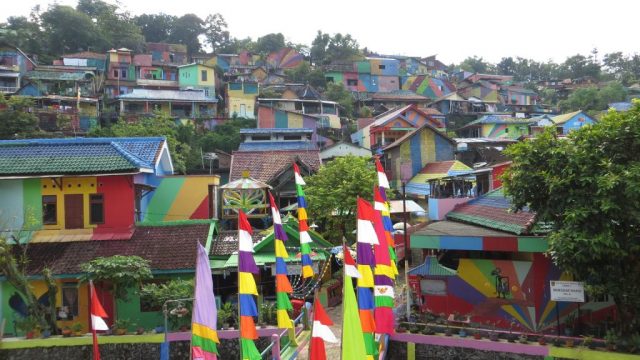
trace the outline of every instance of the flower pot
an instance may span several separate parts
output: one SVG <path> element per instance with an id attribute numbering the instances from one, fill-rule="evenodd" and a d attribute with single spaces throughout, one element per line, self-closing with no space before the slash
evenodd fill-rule
<path id="1" fill-rule="evenodd" d="M 69 329 L 63 329 L 62 332 L 61 331 L 63 337 L 70 337 L 72 335 L 72 331 Z"/>
<path id="2" fill-rule="evenodd" d="M 156 326 L 158 327 L 154 327 L 156 328 L 154 329 L 156 333 L 163 333 L 165 329 L 164 330 L 164 326 Z"/>
<path id="3" fill-rule="evenodd" d="M 126 335 L 127 331 L 127 329 L 123 329 L 119 328 L 120 329 L 116 329 L 115 333 L 117 334 L 115 335 Z"/>
<path id="4" fill-rule="evenodd" d="M 136 333 L 137 335 L 141 335 L 144 334 L 145 330 L 144 328 L 140 327 L 138 329 L 137 327 Z"/>
<path id="5" fill-rule="evenodd" d="M 81 331 L 76 331 L 75 333 L 74 331 L 74 336 L 80 337 L 78 336 L 83 336 L 83 332 Z"/>
<path id="6" fill-rule="evenodd" d="M 542 339 L 539 339 L 538 342 L 539 345 L 546 345 L 546 340 Z"/>
<path id="7" fill-rule="evenodd" d="M 49 330 L 44 330 L 43 332 L 42 330 L 41 337 L 47 339 L 45 338 L 49 338 L 51 335 L 51 331 Z"/>
<path id="8" fill-rule="evenodd" d="M 473 339 L 480 340 L 482 337 L 483 336 L 479 333 L 474 333 L 473 337 L 475 338 Z"/>
<path id="9" fill-rule="evenodd" d="M 35 335 L 34 331 L 28 331 L 27 333 L 26 331 L 25 338 L 28 339 L 32 339 L 36 336 Z"/>

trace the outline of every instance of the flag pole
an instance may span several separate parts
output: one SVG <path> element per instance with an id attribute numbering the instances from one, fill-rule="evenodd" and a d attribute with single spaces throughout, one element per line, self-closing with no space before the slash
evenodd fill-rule
<path id="1" fill-rule="evenodd" d="M 93 346 L 93 360 L 100 360 L 100 356 L 98 346 L 97 332 L 93 323 L 93 318 L 91 322 L 90 321 L 91 327 Z M 90 298 L 90 314 L 93 314 L 95 309 L 94 310 L 93 301 L 94 303 L 93 297 L 95 292 L 93 282 L 92 280 L 89 280 L 89 284 L 90 290 L 89 288 Z"/>
<path id="2" fill-rule="evenodd" d="M 341 331 L 340 352 L 342 356 L 342 354 L 344 341 L 344 313 L 345 309 L 344 302 L 344 298 L 346 291 L 346 282 L 348 277 L 346 276 L 346 272 L 345 267 L 346 269 L 345 257 L 348 255 L 343 253 L 343 296 L 342 294 L 343 302 L 343 315 L 342 322 L 343 322 Z M 344 235 L 342 238 L 343 252 L 344 252 L 346 245 L 346 238 Z"/>
<path id="3" fill-rule="evenodd" d="M 311 336 L 313 336 L 313 331 L 315 315 L 316 307 L 316 301 L 319 301 L 318 294 L 319 291 L 317 287 L 314 290 L 314 299 L 312 307 L 312 311 L 311 330 Z M 309 343 L 308 352 L 308 356 L 310 360 L 311 358 L 313 342 L 313 341 L 310 341 Z M 307 316 L 309 315 L 308 313 Z"/>

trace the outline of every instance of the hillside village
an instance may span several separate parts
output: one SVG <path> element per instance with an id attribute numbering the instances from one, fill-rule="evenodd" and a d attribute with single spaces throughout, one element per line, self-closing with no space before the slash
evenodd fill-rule
<path id="1" fill-rule="evenodd" d="M 598 61 L 578 54 L 582 68 L 525 76 L 516 68 L 528 60 L 507 58 L 495 66 L 474 56 L 455 66 L 436 55 L 397 56 L 359 49 L 344 56 L 322 57 L 293 43 L 259 52 L 238 48 L 236 52 L 193 51 L 188 43 L 139 42 L 135 48 L 113 47 L 102 53 L 87 47 L 53 57 L 25 52 L 0 31 L 0 149 L 0 233 L 24 259 L 21 282 L 0 276 L 0 333 L 16 336 L 26 334 L 20 322 L 30 316 L 30 302 L 42 299 L 55 308 L 54 328 L 79 327 L 78 332 L 90 332 L 89 289 L 82 276 L 91 260 L 119 255 L 139 256 L 148 262 L 153 277 L 139 282 L 160 284 L 193 278 L 198 243 L 206 248 L 218 304 L 230 304 L 218 313 L 219 326 L 241 326 L 230 305 L 238 301 L 239 210 L 245 211 L 252 227 L 253 255 L 258 266 L 259 307 L 280 298 L 274 284 L 281 269 L 275 210 L 283 213 L 280 226 L 288 238 L 286 267 L 293 284 L 291 321 L 315 292 L 326 308 L 342 303 L 343 240 L 356 246 L 355 224 L 329 230 L 331 222 L 310 218 L 307 225 L 305 195 L 324 168 L 359 159 L 388 180 L 389 199 L 375 187 L 372 205 L 387 204 L 390 228 L 377 229 L 389 239 L 390 257 L 400 267 L 395 302 L 396 320 L 452 325 L 481 327 L 529 336 L 589 334 L 604 339 L 612 322 L 620 317 L 612 296 L 587 298 L 584 303 L 556 302 L 549 297 L 549 281 L 572 280 L 548 255 L 552 227 L 527 206 L 513 212 L 516 202 L 503 188 L 503 173 L 514 165 L 505 148 L 551 134 L 564 140 L 574 131 L 599 123 L 610 108 L 621 113 L 633 110 L 633 99 L 640 96 L 640 85 L 632 76 L 584 70 Z M 120 298 L 110 281 L 99 281 L 95 287 L 109 316 L 107 323 L 116 328 L 118 319 L 136 319 L 123 325 L 125 332 L 164 326 L 162 306 L 150 293 L 134 291 Z M 266 306 L 259 322 L 276 326 L 276 310 Z M 167 331 L 186 331 L 189 321 L 176 320 Z M 306 258 L 314 272 L 310 280 L 302 275 Z M 324 209 L 332 217 L 340 210 Z M 412 312 L 403 312 L 408 301 Z M 23 295 L 32 291 L 35 300 Z"/>

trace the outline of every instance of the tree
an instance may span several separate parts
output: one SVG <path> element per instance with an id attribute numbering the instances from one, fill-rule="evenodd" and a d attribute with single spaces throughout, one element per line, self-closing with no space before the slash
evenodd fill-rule
<path id="1" fill-rule="evenodd" d="M 580 88 L 571 93 L 567 99 L 559 102 L 559 107 L 564 111 L 573 111 L 577 110 L 592 111 L 598 111 L 605 110 L 610 102 L 624 101 L 626 97 L 626 90 L 622 84 L 618 82 L 612 82 L 600 89 L 594 87 Z"/>
<path id="2" fill-rule="evenodd" d="M 151 283 L 147 284 L 142 287 L 140 293 L 141 302 L 147 302 L 151 307 L 162 308 L 166 302 L 171 300 L 192 299 L 194 292 L 194 282 L 191 280 L 173 279 L 163 284 Z M 184 302 L 176 302 L 170 303 L 167 307 L 169 310 L 170 319 L 175 328 L 179 325 L 184 325 L 191 320 L 191 316 L 185 316 L 188 315 L 179 311 L 182 309 L 186 309 L 190 315 L 193 307 L 193 301 L 184 300 Z"/>
<path id="3" fill-rule="evenodd" d="M 44 135 L 39 127 L 37 116 L 27 110 L 34 105 L 32 97 L 13 96 L 7 100 L 2 96 L 0 96 L 0 108 L 5 107 L 0 113 L 0 122 L 3 126 L 0 126 L 0 139 L 32 138 Z"/>
<path id="4" fill-rule="evenodd" d="M 335 244 L 340 244 L 343 236 L 349 236 L 355 228 L 356 206 L 357 196 L 370 200 L 373 193 L 373 186 L 378 182 L 375 168 L 369 158 L 350 156 L 339 157 L 325 165 L 314 175 L 305 179 L 308 185 L 305 191 L 309 206 L 310 218 L 319 223 L 324 237 Z"/>
<path id="5" fill-rule="evenodd" d="M 48 10 L 41 15 L 42 27 L 47 37 L 47 48 L 49 53 L 53 55 L 59 55 L 68 52 L 74 52 L 86 50 L 91 46 L 95 46 L 98 32 L 97 29 L 90 16 L 71 7 L 54 4 L 48 8 Z"/>
<path id="6" fill-rule="evenodd" d="M 588 58 L 580 54 L 578 54 L 567 58 L 561 66 L 561 70 L 563 73 L 564 77 L 573 79 L 588 76 L 598 78 L 600 74 L 600 65 L 596 62 L 594 57 Z"/>
<path id="7" fill-rule="evenodd" d="M 354 109 L 353 98 L 350 92 L 346 89 L 342 83 L 336 84 L 331 82 L 327 84 L 327 89 L 324 95 L 325 95 L 327 99 L 336 102 L 343 108 L 342 112 L 345 117 L 353 117 L 354 113 Z"/>
<path id="8" fill-rule="evenodd" d="M 110 257 L 99 257 L 80 265 L 81 270 L 85 273 L 80 276 L 80 281 L 87 281 L 89 280 L 110 282 L 113 287 L 113 296 L 117 299 L 127 301 L 129 293 L 137 293 L 141 287 L 142 281 L 153 278 L 148 261 L 138 256 L 133 256 L 115 255 Z"/>
<path id="9" fill-rule="evenodd" d="M 463 70 L 475 73 L 494 73 L 494 65 L 487 62 L 481 57 L 474 56 L 472 57 L 468 57 L 458 66 Z"/>
<path id="10" fill-rule="evenodd" d="M 504 75 L 514 75 L 516 72 L 516 63 L 513 59 L 512 57 L 503 57 L 500 62 L 496 65 L 497 71 L 499 74 Z"/>
<path id="11" fill-rule="evenodd" d="M 285 39 L 283 33 L 271 33 L 258 38 L 255 45 L 254 50 L 257 53 L 265 55 L 279 50 L 285 47 Z"/>
<path id="12" fill-rule="evenodd" d="M 553 224 L 553 230 L 548 237 L 550 246 L 549 253 L 555 264 L 563 270 L 573 274 L 576 279 L 586 282 L 588 292 L 593 295 L 612 295 L 618 309 L 618 318 L 623 334 L 630 335 L 635 332 L 640 312 L 640 240 L 640 159 L 637 155 L 640 151 L 640 105 L 637 101 L 631 110 L 622 113 L 608 112 L 599 123 L 570 132 L 567 139 L 561 139 L 551 130 L 532 140 L 509 146 L 507 153 L 514 163 L 504 177 L 506 191 L 513 197 L 516 210 L 527 206 L 537 214 L 538 221 Z"/>
<path id="13" fill-rule="evenodd" d="M 230 34 L 227 29 L 228 25 L 224 18 L 221 14 L 217 13 L 212 15 L 207 16 L 203 24 L 204 30 L 204 34 L 206 39 L 206 43 L 211 47 L 214 53 L 225 46 L 229 45 L 230 41 Z"/>
<path id="14" fill-rule="evenodd" d="M 337 33 L 332 37 L 328 34 L 323 33 L 319 30 L 314 40 L 310 49 L 310 55 L 313 63 L 317 65 L 328 64 L 333 61 L 346 60 L 353 60 L 357 58 L 361 55 L 357 41 L 348 34 L 342 35 L 341 33 Z"/>
<path id="15" fill-rule="evenodd" d="M 159 14 L 144 14 L 136 16 L 134 20 L 139 27 L 145 40 L 149 42 L 164 42 L 168 40 L 177 18 L 176 16 L 161 13 Z"/>
<path id="16" fill-rule="evenodd" d="M 190 55 L 201 53 L 201 45 L 199 37 L 205 32 L 203 20 L 194 14 L 185 14 L 174 21 L 169 40 L 172 43 L 183 44 L 187 46 L 187 50 Z"/>
<path id="17" fill-rule="evenodd" d="M 191 126 L 189 125 L 177 125 L 174 120 L 167 115 L 162 113 L 157 113 L 152 116 L 143 118 L 133 123 L 129 123 L 122 120 L 108 127 L 92 129 L 88 136 L 97 137 L 135 137 L 166 136 L 174 168 L 177 173 L 186 173 L 186 160 L 191 150 L 189 145 L 178 140 L 178 131 L 180 126 Z"/>
<path id="18" fill-rule="evenodd" d="M 45 45 L 43 40 L 45 37 L 37 23 L 21 16 L 22 17 L 9 17 L 6 23 L 0 24 L 0 42 L 11 44 L 19 48 L 29 54 L 43 54 Z"/>
<path id="19" fill-rule="evenodd" d="M 316 38 L 312 41 L 312 45 L 310 49 L 310 54 L 313 64 L 320 65 L 328 63 L 327 58 L 327 48 L 331 40 L 331 38 L 329 34 L 322 33 L 319 29 L 316 36 Z"/>

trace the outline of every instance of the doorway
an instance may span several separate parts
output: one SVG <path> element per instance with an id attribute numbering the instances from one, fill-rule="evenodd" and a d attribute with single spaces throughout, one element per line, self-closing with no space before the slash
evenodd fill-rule
<path id="1" fill-rule="evenodd" d="M 64 196 L 65 218 L 65 229 L 79 229 L 84 227 L 84 223 L 83 194 L 67 194 Z"/>

